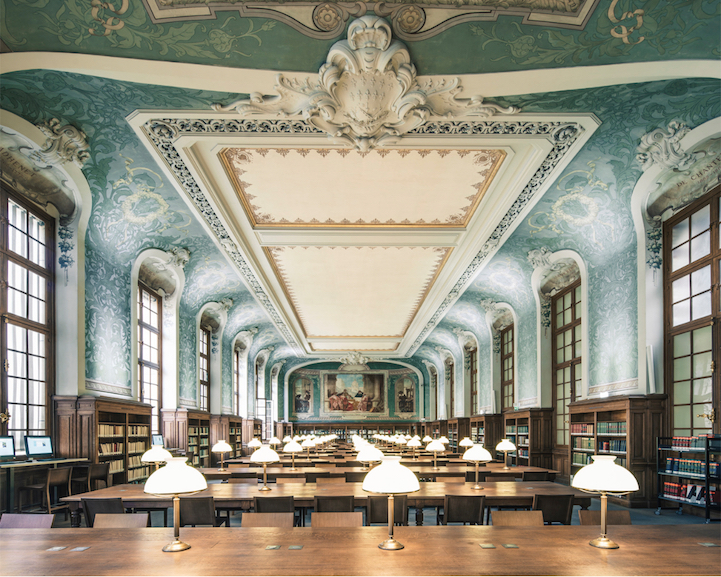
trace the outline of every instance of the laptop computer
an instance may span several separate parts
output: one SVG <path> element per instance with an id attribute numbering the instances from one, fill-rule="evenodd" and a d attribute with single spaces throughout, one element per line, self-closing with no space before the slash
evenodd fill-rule
<path id="1" fill-rule="evenodd" d="M 0 462 L 13 460 L 15 456 L 15 452 L 14 439 L 12 436 L 0 436 Z"/>
<path id="2" fill-rule="evenodd" d="M 54 453 L 52 441 L 50 436 L 32 435 L 25 435 L 24 441 L 27 459 L 36 461 L 49 460 L 54 459 Z"/>

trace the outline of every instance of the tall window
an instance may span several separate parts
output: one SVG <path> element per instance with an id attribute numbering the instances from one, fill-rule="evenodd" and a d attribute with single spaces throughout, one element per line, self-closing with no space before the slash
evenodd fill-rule
<path id="1" fill-rule="evenodd" d="M 714 432 L 714 422 L 709 417 L 715 407 L 718 414 L 718 377 L 714 373 L 714 361 L 718 362 L 719 328 L 713 329 L 721 315 L 721 294 L 719 290 L 721 258 L 721 240 L 719 236 L 719 220 L 721 193 L 718 188 L 665 222 L 663 231 L 666 364 L 667 388 L 672 401 L 671 421 L 673 436 L 692 436 Z M 716 413 L 715 426 L 718 433 L 718 415 Z"/>
<path id="2" fill-rule="evenodd" d="M 210 382 L 210 330 L 201 326 L 199 330 L 199 408 L 206 411 L 209 410 Z"/>
<path id="3" fill-rule="evenodd" d="M 161 357 L 161 328 L 162 324 L 161 307 L 162 302 L 160 296 L 142 284 L 138 286 L 138 375 L 139 397 L 142 402 L 150 404 L 152 408 L 151 426 L 153 433 L 160 433 L 161 385 Z"/>
<path id="4" fill-rule="evenodd" d="M 581 354 L 581 282 L 580 280 L 558 293 L 553 299 L 552 304 L 553 327 L 552 334 L 554 351 L 553 358 L 553 403 L 555 419 L 556 441 L 556 446 L 569 446 L 569 412 L 568 405 L 575 400 L 581 384 L 582 369 Z"/>
<path id="5" fill-rule="evenodd" d="M 240 377 L 241 355 L 240 350 L 236 348 L 233 354 L 233 415 L 239 415 L 240 407 Z"/>
<path id="6" fill-rule="evenodd" d="M 454 408 L 455 402 L 454 387 L 455 383 L 454 374 L 454 363 L 452 359 L 447 359 L 445 367 L 445 378 L 446 388 L 449 392 L 449 399 L 450 401 L 449 412 L 446 416 L 446 418 L 452 418 L 454 415 Z"/>
<path id="7" fill-rule="evenodd" d="M 3 377 L 0 392 L 0 410 L 10 414 L 6 433 L 14 437 L 16 450 L 23 451 L 23 435 L 49 435 L 52 427 L 48 417 L 48 408 L 53 389 L 54 360 L 52 343 L 54 310 L 53 304 L 54 226 L 52 218 L 42 211 L 12 196 L 5 190 L 0 190 L 2 231 L 0 235 L 0 256 L 4 282 L 0 288 L 1 301 L 0 310 L 4 321 L 1 335 L 3 367 Z"/>
<path id="8" fill-rule="evenodd" d="M 478 387 L 477 354 L 477 348 L 465 348 L 465 367 L 468 372 L 470 384 L 470 399 L 471 409 L 470 414 L 473 415 L 478 412 Z"/>
<path id="9" fill-rule="evenodd" d="M 431 388 L 434 392 L 435 406 L 435 416 L 429 412 L 429 416 L 434 419 L 438 419 L 439 417 L 438 400 L 439 402 L 438 393 L 438 375 L 434 367 L 430 367 L 429 372 L 431 380 Z"/>
<path id="10" fill-rule="evenodd" d="M 513 409 L 514 399 L 514 326 L 510 326 L 502 330 L 500 335 L 501 343 L 501 368 L 502 372 L 501 379 L 502 403 L 502 410 Z"/>

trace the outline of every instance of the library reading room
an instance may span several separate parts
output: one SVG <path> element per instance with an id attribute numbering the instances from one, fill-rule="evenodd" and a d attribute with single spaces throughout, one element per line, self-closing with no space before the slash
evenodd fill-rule
<path id="1" fill-rule="evenodd" d="M 427 575 L 721 575 L 721 2 L 713 0 L 2 0 L 0 19 L 0 576 Z"/>

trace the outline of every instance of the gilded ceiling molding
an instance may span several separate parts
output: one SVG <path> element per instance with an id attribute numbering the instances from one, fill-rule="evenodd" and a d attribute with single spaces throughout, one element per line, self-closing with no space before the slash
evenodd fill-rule
<path id="1" fill-rule="evenodd" d="M 330 49 L 325 63 L 320 68 L 317 79 L 291 80 L 279 73 L 275 88 L 278 94 L 274 96 L 264 96 L 257 93 L 226 106 L 214 103 L 213 110 L 223 112 L 235 110 L 241 117 L 274 116 L 302 118 L 310 125 L 327 134 L 332 142 L 353 147 L 362 152 L 389 145 L 397 145 L 404 135 L 424 124 L 431 117 L 460 119 L 493 117 L 497 114 L 512 114 L 520 111 L 515 107 L 503 108 L 497 105 L 483 102 L 483 97 L 457 98 L 462 89 L 458 78 L 418 82 L 415 68 L 405 45 L 393 39 L 390 25 L 383 18 L 368 15 L 353 21 L 348 28 L 348 39 L 337 42 Z"/>

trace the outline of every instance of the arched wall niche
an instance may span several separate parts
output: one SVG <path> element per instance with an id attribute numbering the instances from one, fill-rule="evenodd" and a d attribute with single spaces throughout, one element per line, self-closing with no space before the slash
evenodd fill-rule
<path id="1" fill-rule="evenodd" d="M 479 413 L 480 409 L 480 387 L 478 371 L 478 357 L 480 353 L 479 341 L 473 332 L 458 328 L 453 330 L 457 337 L 459 345 L 463 354 L 462 365 L 462 370 L 463 378 L 460 387 L 456 387 L 456 399 L 462 398 L 462 411 L 457 411 L 457 416 L 471 416 Z M 472 358 L 475 362 L 476 396 L 475 407 L 472 403 L 471 390 L 471 382 L 473 378 L 472 369 Z"/>
<path id="2" fill-rule="evenodd" d="M 248 356 L 253 340 L 259 329 L 256 327 L 250 327 L 252 328 L 241 331 L 233 338 L 231 350 L 233 355 L 237 350 L 239 354 L 239 372 L 238 379 L 239 395 L 238 412 L 240 417 L 247 418 L 249 414 L 249 405 L 248 401 L 253 398 L 250 388 L 248 370 Z"/>
<path id="3" fill-rule="evenodd" d="M 518 400 L 518 357 L 517 353 L 518 347 L 518 320 L 514 309 L 510 304 L 502 302 L 496 302 L 491 299 L 484 299 L 479 302 L 485 310 L 485 322 L 488 330 L 492 337 L 493 345 L 489 352 L 493 378 L 492 385 L 490 411 L 493 414 L 501 412 L 502 405 L 501 394 L 501 348 L 500 335 L 503 330 L 512 324 L 514 328 L 514 405 Z"/>
<path id="4" fill-rule="evenodd" d="M 222 412 L 222 342 L 224 329 L 227 323 L 228 313 L 233 304 L 233 299 L 226 298 L 215 302 L 204 303 L 196 317 L 196 334 L 202 327 L 210 331 L 210 380 L 209 403 L 208 409 L 211 413 L 218 414 Z M 200 388 L 196 387 L 196 406 L 200 406 Z M 196 352 L 196 367 L 200 367 L 199 348 Z"/>

